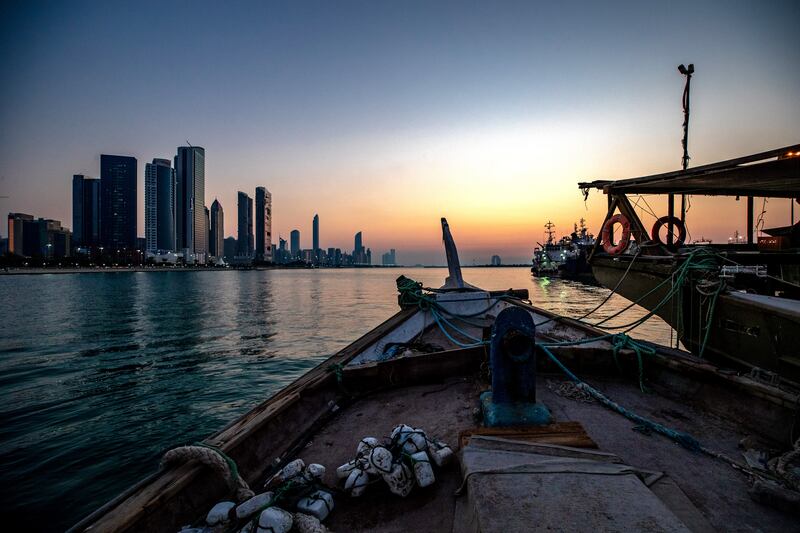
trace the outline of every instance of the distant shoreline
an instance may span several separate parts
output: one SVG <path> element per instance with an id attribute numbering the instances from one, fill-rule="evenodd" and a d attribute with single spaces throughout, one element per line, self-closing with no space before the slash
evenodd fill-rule
<path id="1" fill-rule="evenodd" d="M 410 269 L 421 268 L 448 268 L 444 265 L 410 265 L 388 266 L 372 265 L 374 266 L 320 268 L 286 267 L 278 265 L 274 266 L 240 267 L 209 267 L 203 266 L 181 267 L 145 267 L 141 266 L 127 267 L 31 267 L 0 269 L 0 276 L 59 274 L 111 274 L 137 272 L 149 273 L 178 272 L 203 272 L 212 271 L 219 272 L 265 270 L 351 270 L 396 268 Z M 462 268 L 514 268 L 529 267 L 529 265 L 521 264 L 492 266 L 488 265 L 462 265 Z"/>

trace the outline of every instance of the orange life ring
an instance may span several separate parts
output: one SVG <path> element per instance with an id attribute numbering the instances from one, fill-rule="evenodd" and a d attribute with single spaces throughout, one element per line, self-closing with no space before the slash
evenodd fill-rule
<path id="1" fill-rule="evenodd" d="M 666 215 L 656 220 L 651 231 L 651 239 L 658 244 L 665 245 L 661 240 L 659 234 L 662 227 L 666 224 L 671 223 L 678 228 L 678 238 L 673 242 L 673 246 L 677 247 L 684 244 L 687 232 L 684 224 L 678 217 Z"/>
<path id="2" fill-rule="evenodd" d="M 628 248 L 631 234 L 630 223 L 628 219 L 622 214 L 617 214 L 607 219 L 602 230 L 602 241 L 604 250 L 611 255 L 618 255 L 622 253 Z M 619 223 L 622 227 L 622 236 L 616 245 L 613 244 L 611 237 L 611 231 L 614 224 Z"/>

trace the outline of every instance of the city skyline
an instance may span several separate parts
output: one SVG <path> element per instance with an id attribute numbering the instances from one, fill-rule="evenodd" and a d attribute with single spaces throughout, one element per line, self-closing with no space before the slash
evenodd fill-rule
<path id="1" fill-rule="evenodd" d="M 545 221 L 552 218 L 560 235 L 582 216 L 595 234 L 605 212 L 605 199 L 594 193 L 585 205 L 576 185 L 579 180 L 630 177 L 679 168 L 682 80 L 676 64 L 693 62 L 697 68 L 692 87 L 691 166 L 796 143 L 800 137 L 798 50 L 792 22 L 800 13 L 797 3 L 776 1 L 769 10 L 758 3 L 694 3 L 543 6 L 511 2 L 504 7 L 452 4 L 394 6 L 254 5 L 246 9 L 200 2 L 189 13 L 175 4 L 123 4 L 107 10 L 94 10 L 91 3 L 74 2 L 43 9 L 34 3 L 4 4 L 0 58 L 16 78 L 0 90 L 0 187 L 0 209 L 70 222 L 69 178 L 77 173 L 96 178 L 100 153 L 136 157 L 137 191 L 144 191 L 144 163 L 166 155 L 181 143 L 199 144 L 207 150 L 205 202 L 218 198 L 225 209 L 227 237 L 236 230 L 236 192 L 266 185 L 274 197 L 273 242 L 299 227 L 308 236 L 308 221 L 316 213 L 325 223 L 323 245 L 347 249 L 354 230 L 368 231 L 374 252 L 401 248 L 405 263 L 442 263 L 437 219 L 448 216 L 465 264 L 498 253 L 506 263 L 528 260 Z M 694 197 L 688 220 L 693 234 L 721 241 L 745 226 L 742 204 Z M 771 202 L 766 216 L 768 226 L 788 223 L 788 202 Z M 138 237 L 145 236 L 144 194 L 137 195 Z M 162 61 L 185 54 L 188 41 L 201 62 Z M 195 212 L 197 224 L 205 224 L 205 212 Z M 343 21 L 338 13 L 344 9 L 354 14 Z"/>
<path id="2" fill-rule="evenodd" d="M 72 176 L 72 219 L 74 232 L 62 226 L 60 221 L 41 217 L 36 222 L 31 214 L 9 212 L 7 232 L 14 235 L 6 247 L 12 254 L 29 257 L 41 255 L 59 258 L 81 256 L 85 259 L 102 256 L 103 249 L 114 251 L 118 260 L 121 252 L 137 261 L 147 259 L 157 262 L 182 260 L 190 264 L 216 262 L 224 258 L 240 264 L 248 262 L 285 264 L 299 260 L 319 266 L 372 265 L 371 250 L 361 245 L 361 231 L 356 233 L 353 253 L 334 247 L 323 248 L 320 243 L 320 227 L 318 213 L 312 218 L 312 248 L 301 249 L 299 230 L 292 230 L 292 253 L 287 255 L 286 240 L 281 237 L 274 243 L 272 235 L 272 196 L 265 186 L 255 187 L 255 200 L 246 193 L 238 190 L 236 250 L 230 253 L 224 253 L 224 210 L 216 197 L 210 208 L 205 205 L 205 151 L 201 146 L 177 147 L 174 160 L 155 158 L 144 166 L 144 214 L 145 236 L 130 239 L 131 230 L 138 226 L 139 214 L 130 209 L 138 194 L 133 185 L 138 159 L 126 156 L 101 154 L 101 174 L 104 179 L 78 174 Z M 396 264 L 394 248 L 383 255 L 381 265 Z M 15 246 L 15 241 L 26 240 L 26 245 Z M 203 212 L 199 222 L 193 212 Z M 29 227 L 33 233 L 27 234 L 23 227 Z M 33 229 L 43 224 L 44 230 Z M 61 240 L 58 248 L 54 240 Z"/>

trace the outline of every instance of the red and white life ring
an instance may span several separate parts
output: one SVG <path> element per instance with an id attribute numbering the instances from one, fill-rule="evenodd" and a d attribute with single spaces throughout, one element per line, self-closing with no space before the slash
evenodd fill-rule
<path id="1" fill-rule="evenodd" d="M 678 229 L 678 235 L 677 239 L 673 241 L 673 246 L 677 247 L 684 244 L 687 232 L 684 223 L 677 217 L 666 215 L 657 219 L 651 231 L 651 239 L 658 244 L 665 245 L 660 238 L 660 231 L 663 226 L 670 223 Z"/>
<path id="2" fill-rule="evenodd" d="M 628 247 L 631 234 L 630 221 L 622 214 L 617 214 L 607 219 L 602 229 L 602 244 L 605 251 L 611 255 L 618 255 L 624 252 Z M 619 223 L 622 227 L 622 234 L 617 244 L 614 245 L 611 238 L 611 233 L 613 225 Z"/>

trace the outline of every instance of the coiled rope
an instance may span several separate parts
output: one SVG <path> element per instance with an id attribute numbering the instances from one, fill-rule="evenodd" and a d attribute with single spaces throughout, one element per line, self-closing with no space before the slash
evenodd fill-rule
<path id="1" fill-rule="evenodd" d="M 177 463 L 185 463 L 192 460 L 198 461 L 209 467 L 225 479 L 232 493 L 234 493 L 237 501 L 241 502 L 253 497 L 255 493 L 250 489 L 247 483 L 240 475 L 235 461 L 215 446 L 203 443 L 194 443 L 193 445 L 177 447 L 166 452 L 162 458 L 161 463 L 162 467 Z"/>

